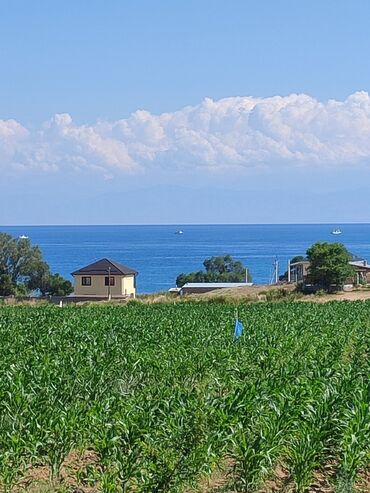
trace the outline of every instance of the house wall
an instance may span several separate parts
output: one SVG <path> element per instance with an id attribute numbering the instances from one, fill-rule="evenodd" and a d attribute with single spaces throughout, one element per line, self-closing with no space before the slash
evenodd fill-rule
<path id="1" fill-rule="evenodd" d="M 291 282 L 299 283 L 307 281 L 308 272 L 310 263 L 306 261 L 304 262 L 298 262 L 290 265 L 290 274 Z M 346 279 L 346 284 L 356 283 L 360 281 L 360 277 L 366 279 L 367 283 L 370 283 L 370 269 L 365 266 L 352 263 L 349 263 L 355 267 L 355 272 L 354 276 Z"/>
<path id="2" fill-rule="evenodd" d="M 135 281 L 135 276 L 131 275 L 133 276 L 126 276 L 122 277 L 122 282 L 121 280 L 122 288 L 121 286 L 122 294 L 124 295 L 131 296 L 135 296 L 136 292 Z"/>
<path id="3" fill-rule="evenodd" d="M 101 275 L 89 276 L 74 275 L 74 294 L 77 296 L 94 296 L 107 297 L 109 288 L 105 284 L 105 276 Z M 128 295 L 135 295 L 134 280 L 134 276 L 122 276 L 112 275 L 115 279 L 115 285 L 110 287 L 110 292 L 112 297 Z M 91 286 L 82 286 L 82 277 L 91 277 Z"/>
<path id="4" fill-rule="evenodd" d="M 370 281 L 370 270 L 368 269 L 362 269 L 359 267 L 356 268 L 355 277 L 355 281 L 359 283 L 364 282 L 369 283 Z"/>
<path id="5" fill-rule="evenodd" d="M 309 262 L 305 261 L 301 261 L 303 262 L 299 262 L 290 265 L 290 276 L 291 282 L 303 282 L 306 277 L 307 277 L 309 265 Z"/>

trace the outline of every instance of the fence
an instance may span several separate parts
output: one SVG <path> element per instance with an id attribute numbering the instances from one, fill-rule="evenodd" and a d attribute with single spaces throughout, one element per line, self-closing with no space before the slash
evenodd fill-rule
<path id="1" fill-rule="evenodd" d="M 62 302 L 64 304 L 68 304 L 84 302 L 89 302 L 93 301 L 97 302 L 104 301 L 108 301 L 107 297 L 93 296 L 52 296 L 48 297 L 46 296 L 42 297 L 28 296 L 13 296 L 1 297 L 0 295 L 0 303 L 9 305 L 7 304 L 27 303 L 34 304 L 42 302 L 46 302 L 58 305 Z M 110 301 L 121 301 L 134 298 L 133 296 L 129 296 L 117 297 L 112 297 Z"/>

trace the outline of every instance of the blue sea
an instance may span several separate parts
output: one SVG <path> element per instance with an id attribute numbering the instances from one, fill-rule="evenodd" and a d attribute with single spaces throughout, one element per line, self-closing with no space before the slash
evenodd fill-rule
<path id="1" fill-rule="evenodd" d="M 294 256 L 304 254 L 309 246 L 316 241 L 341 241 L 351 253 L 370 260 L 370 224 L 340 224 L 342 232 L 341 236 L 332 236 L 331 231 L 339 225 L 311 225 L 164 225 L 128 226 L 0 226 L 0 231 L 16 236 L 27 235 L 33 244 L 39 245 L 53 272 L 57 272 L 72 280 L 70 273 L 77 269 L 104 257 L 113 259 L 139 271 L 138 282 L 138 293 L 145 293 L 162 291 L 174 286 L 178 273 L 203 269 L 202 263 L 205 258 L 228 253 L 244 263 L 250 270 L 254 282 L 259 284 L 268 283 L 271 278 L 274 260 L 279 259 L 280 273 L 285 272 L 288 259 Z M 183 230 L 183 235 L 176 234 L 177 230 Z"/>

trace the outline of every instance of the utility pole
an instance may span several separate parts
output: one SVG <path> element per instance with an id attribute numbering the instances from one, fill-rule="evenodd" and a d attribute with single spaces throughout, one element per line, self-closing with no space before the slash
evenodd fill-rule
<path id="1" fill-rule="evenodd" d="M 111 268 L 109 265 L 108 270 L 108 301 L 112 300 L 111 299 Z"/>
<path id="2" fill-rule="evenodd" d="M 271 285 L 276 284 L 279 282 L 279 263 L 277 258 L 276 256 L 275 262 L 274 260 L 272 272 L 269 284 Z"/>

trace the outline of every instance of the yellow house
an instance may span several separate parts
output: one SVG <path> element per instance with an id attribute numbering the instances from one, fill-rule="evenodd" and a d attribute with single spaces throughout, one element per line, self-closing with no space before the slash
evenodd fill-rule
<path id="1" fill-rule="evenodd" d="M 79 297 L 97 297 L 108 298 L 135 297 L 136 293 L 136 279 L 137 271 L 111 260 L 105 258 L 95 262 L 72 273 L 74 280 L 74 296 Z"/>

